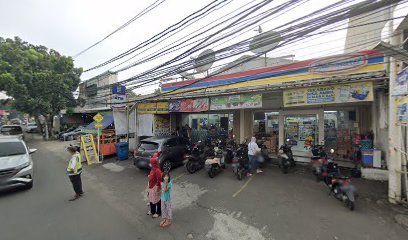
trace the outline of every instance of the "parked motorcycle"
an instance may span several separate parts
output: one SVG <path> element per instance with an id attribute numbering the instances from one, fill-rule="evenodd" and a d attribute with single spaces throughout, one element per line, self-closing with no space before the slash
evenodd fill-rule
<path id="1" fill-rule="evenodd" d="M 343 202 L 348 209 L 353 210 L 355 209 L 355 201 L 356 189 L 351 183 L 350 178 L 341 174 L 337 164 L 333 162 L 333 160 L 329 158 L 326 165 L 323 165 L 322 169 L 322 173 L 323 179 L 325 183 L 330 190 L 329 195 L 333 194 L 335 198 Z M 334 153 L 334 149 L 331 149 L 330 153 Z"/>
<path id="2" fill-rule="evenodd" d="M 295 166 L 296 165 L 294 160 L 293 155 L 291 148 L 288 144 L 290 140 L 288 138 L 285 143 L 280 147 L 279 152 L 278 159 L 279 157 L 279 166 L 284 174 L 286 174 L 288 173 L 290 168 Z"/>
<path id="3" fill-rule="evenodd" d="M 207 171 L 210 178 L 212 178 L 216 175 L 222 171 L 222 169 L 225 169 L 225 156 L 223 150 L 219 145 L 222 143 L 220 142 L 222 141 L 218 140 L 218 144 L 214 147 L 214 150 L 215 156 L 207 159 L 205 162 L 205 167 Z"/>
<path id="4" fill-rule="evenodd" d="M 321 175 L 322 166 L 327 164 L 327 155 L 324 149 L 324 146 L 322 145 L 313 145 L 311 149 L 312 154 L 311 161 L 312 169 L 312 173 L 316 176 L 316 180 L 317 182 L 321 181 L 322 176 Z"/>
<path id="5" fill-rule="evenodd" d="M 230 140 L 226 142 L 225 151 L 225 161 L 226 163 L 230 163 L 233 161 L 234 155 L 235 150 L 236 152 L 237 147 L 236 142 L 235 144 L 234 140 Z"/>
<path id="6" fill-rule="evenodd" d="M 192 174 L 200 170 L 205 167 L 205 162 L 208 156 L 213 156 L 214 154 L 213 149 L 211 145 L 207 145 L 200 141 L 192 147 L 191 153 L 185 156 L 185 160 L 187 161 L 186 166 L 187 171 Z"/>
<path id="7" fill-rule="evenodd" d="M 236 176 L 238 180 L 242 180 L 246 176 L 249 171 L 249 167 L 248 150 L 248 146 L 245 144 L 241 144 L 237 150 L 233 159 L 232 168 L 233 166 L 233 171 Z"/>

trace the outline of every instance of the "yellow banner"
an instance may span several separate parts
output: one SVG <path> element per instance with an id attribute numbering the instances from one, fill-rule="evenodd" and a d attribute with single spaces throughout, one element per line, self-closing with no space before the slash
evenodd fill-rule
<path id="1" fill-rule="evenodd" d="M 169 102 L 157 102 L 157 106 L 156 111 L 157 109 L 157 114 L 168 114 L 169 112 Z"/>
<path id="2" fill-rule="evenodd" d="M 138 113 L 143 114 L 168 114 L 169 112 L 169 103 L 167 102 L 159 102 L 155 103 L 142 103 L 138 104 L 137 109 Z"/>
<path id="3" fill-rule="evenodd" d="M 314 87 L 289 90 L 284 90 L 283 95 L 284 107 L 302 106 L 309 105 L 315 105 L 330 104 L 341 103 L 362 102 L 373 101 L 373 82 L 362 82 L 360 83 L 354 83 Z"/>

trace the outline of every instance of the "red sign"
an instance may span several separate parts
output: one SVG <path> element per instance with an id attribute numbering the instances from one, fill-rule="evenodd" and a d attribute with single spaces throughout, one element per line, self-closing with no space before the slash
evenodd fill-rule
<path id="1" fill-rule="evenodd" d="M 182 102 L 181 100 L 180 108 L 180 112 L 192 112 L 193 110 L 194 101 L 192 100 L 183 100 Z"/>

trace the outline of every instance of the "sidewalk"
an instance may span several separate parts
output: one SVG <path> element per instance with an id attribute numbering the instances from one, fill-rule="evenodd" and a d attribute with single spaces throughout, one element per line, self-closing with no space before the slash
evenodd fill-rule
<path id="1" fill-rule="evenodd" d="M 183 166 L 171 171 L 174 187 L 172 203 L 174 211 L 174 224 L 166 230 L 160 229 L 158 222 L 145 214 L 147 211 L 145 191 L 148 171 L 143 171 L 134 167 L 132 159 L 125 161 L 118 161 L 112 157 L 99 164 L 84 167 L 84 186 L 96 189 L 101 197 L 136 227 L 141 227 L 148 232 L 157 233 L 157 239 L 221 239 L 225 240 L 254 239 L 258 240 L 269 239 L 388 239 L 406 239 L 408 232 L 395 222 L 394 217 L 398 214 L 408 214 L 407 209 L 389 204 L 387 200 L 387 182 L 377 182 L 360 179 L 353 179 L 360 196 L 357 200 L 356 210 L 351 212 L 338 201 L 329 195 L 327 187 L 320 183 L 316 183 L 313 176 L 306 167 L 299 166 L 287 175 L 282 174 L 279 168 L 267 165 L 263 174 L 258 174 L 239 182 L 229 168 L 211 180 L 203 169 L 195 174 L 188 174 Z M 49 142 L 46 147 L 51 151 L 58 151 L 70 142 Z"/>

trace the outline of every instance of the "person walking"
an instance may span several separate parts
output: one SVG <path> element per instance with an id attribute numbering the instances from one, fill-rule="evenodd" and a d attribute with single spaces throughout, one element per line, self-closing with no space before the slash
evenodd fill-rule
<path id="1" fill-rule="evenodd" d="M 169 173 L 165 173 L 164 177 L 163 178 L 162 187 L 161 204 L 162 216 L 163 220 L 160 224 L 160 227 L 166 227 L 170 225 L 171 225 L 172 216 L 171 199 L 172 184 Z"/>
<path id="2" fill-rule="evenodd" d="M 74 201 L 76 200 L 84 194 L 82 187 L 81 175 L 82 171 L 81 156 L 79 152 L 77 151 L 77 147 L 73 146 L 71 146 L 67 148 L 68 152 L 72 155 L 68 163 L 67 172 L 67 173 L 72 184 L 73 188 L 75 192 L 75 196 L 71 199 L 68 201 Z"/>
<path id="3" fill-rule="evenodd" d="M 161 190 L 162 174 L 158 160 L 156 157 L 152 157 L 150 161 L 150 163 L 152 167 L 151 171 L 149 175 L 148 192 L 149 196 L 148 194 L 150 205 L 150 213 L 152 214 L 152 218 L 156 218 L 160 216 L 162 214 L 161 211 Z"/>
<path id="4" fill-rule="evenodd" d="M 258 157 L 261 152 L 261 150 L 258 146 L 256 142 L 256 138 L 252 136 L 251 141 L 248 145 L 248 155 L 249 161 L 251 168 L 252 171 L 256 171 L 256 173 L 260 173 L 263 171 L 259 169 L 258 162 Z"/>

